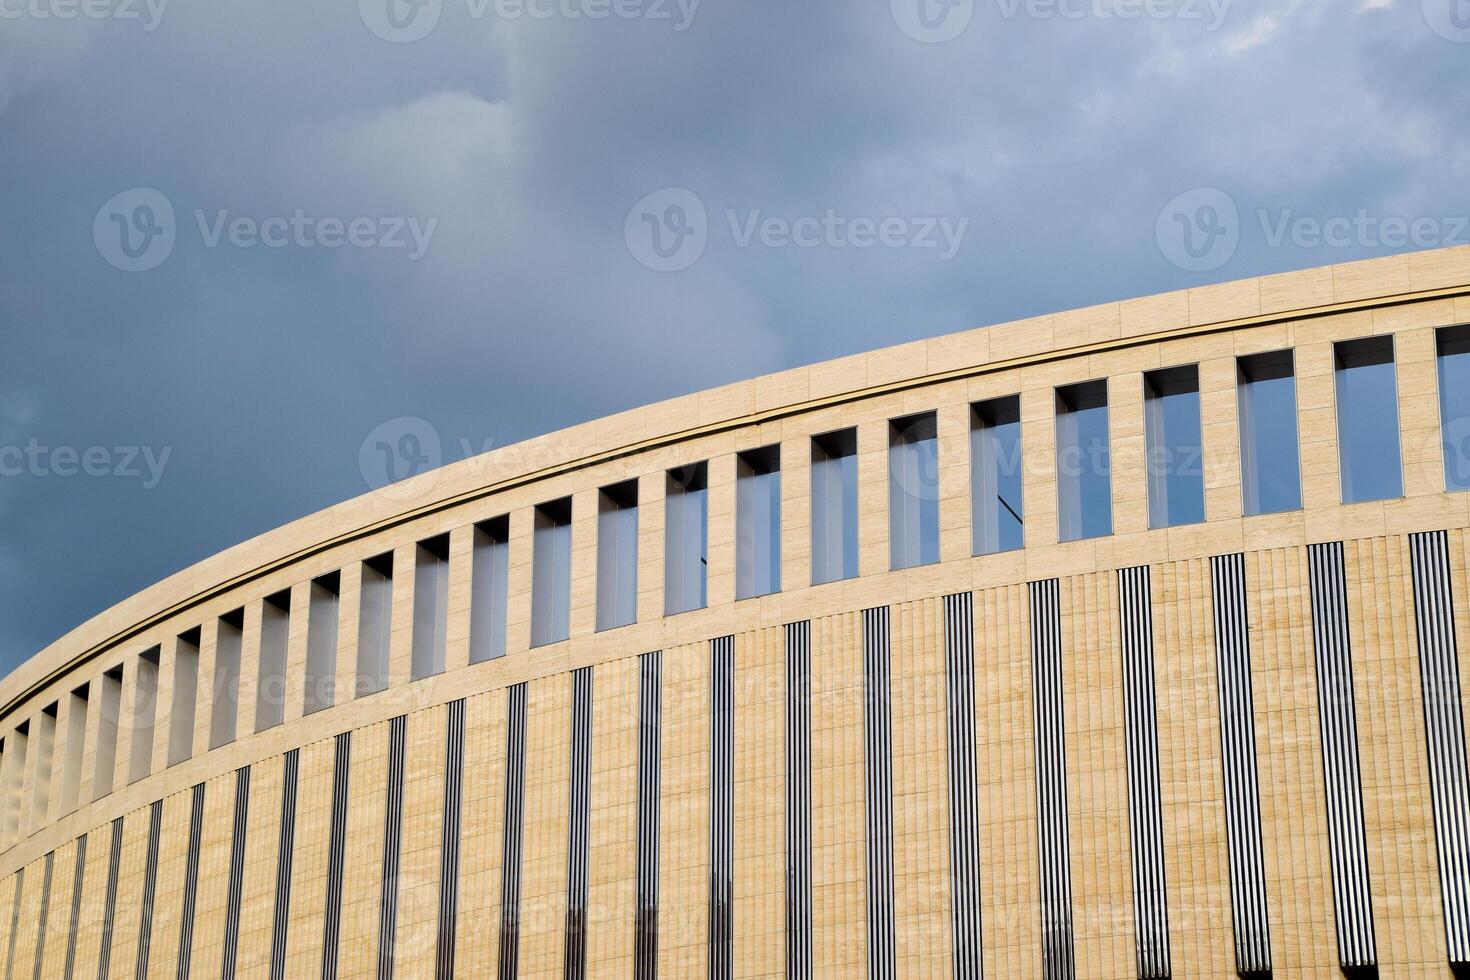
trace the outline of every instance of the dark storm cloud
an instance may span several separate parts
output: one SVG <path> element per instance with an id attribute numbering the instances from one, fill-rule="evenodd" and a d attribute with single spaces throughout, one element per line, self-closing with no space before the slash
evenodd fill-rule
<path id="1" fill-rule="evenodd" d="M 0 0 L 0 468 L 22 456 L 0 476 L 0 668 L 7 669 L 101 608 L 218 549 L 367 489 L 358 454 L 368 433 L 402 415 L 429 420 L 446 460 L 640 403 L 808 361 L 1014 317 L 1179 287 L 1411 248 L 1355 232 L 1346 244 L 1271 243 L 1266 229 L 1346 215 L 1448 220 L 1470 212 L 1465 45 L 1435 33 L 1434 0 L 1366 3 L 1155 1 L 1141 18 L 1128 0 L 980 0 L 927 11 L 970 19 L 953 40 L 924 44 L 906 0 L 439 2 L 432 31 L 406 44 L 382 38 L 416 14 L 403 0 L 350 3 L 153 3 L 93 0 L 85 16 L 68 0 Z M 1220 188 L 1239 214 L 1234 251 L 1207 251 L 1199 273 L 1172 264 L 1155 231 L 1166 201 L 1197 188 Z M 671 187 L 690 191 L 704 213 L 702 252 L 670 251 L 679 271 L 655 272 L 627 237 L 642 226 L 633 204 Z M 156 189 L 175 212 L 169 239 L 153 238 L 134 197 L 98 218 L 103 203 L 135 187 Z M 921 242 L 943 222 L 963 231 L 952 259 Z M 163 462 L 154 487 L 121 464 L 126 453 Z M 164 258 L 145 272 L 116 269 L 93 236 L 97 222 L 119 264 Z M 138 258 L 115 251 L 127 231 Z"/>

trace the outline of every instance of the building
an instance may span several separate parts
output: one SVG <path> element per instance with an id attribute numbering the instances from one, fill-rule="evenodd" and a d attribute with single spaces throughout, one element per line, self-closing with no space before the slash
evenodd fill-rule
<path id="1" fill-rule="evenodd" d="M 1004 978 L 1451 976 L 1470 962 L 1470 799 L 1463 718 L 1470 633 L 1470 249 L 1459 248 L 1229 283 L 962 333 L 763 377 L 597 421 L 374 492 L 230 549 L 121 603 L 44 650 L 0 684 L 0 940 L 7 977 L 956 976 Z"/>

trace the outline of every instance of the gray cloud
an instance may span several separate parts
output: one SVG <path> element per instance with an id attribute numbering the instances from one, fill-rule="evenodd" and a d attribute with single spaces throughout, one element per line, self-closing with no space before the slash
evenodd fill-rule
<path id="1" fill-rule="evenodd" d="M 1463 97 L 1466 48 L 1431 31 L 1416 0 L 1347 5 L 1319 0 L 1236 1 L 1217 31 L 1189 18 L 1124 20 L 1114 0 L 1070 0 L 1083 17 L 1041 16 L 1024 0 L 977 0 L 969 28 L 946 44 L 921 44 L 898 30 L 888 2 L 702 0 L 687 31 L 659 19 L 474 18 L 469 0 L 446 0 L 436 29 L 417 43 L 391 44 L 367 30 L 355 4 L 169 4 L 155 31 L 125 20 L 0 20 L 0 326 L 0 390 L 6 393 L 0 444 L 171 449 L 167 472 L 153 490 L 125 477 L 0 477 L 0 669 L 9 668 L 94 612 L 208 553 L 367 489 L 357 461 L 363 437 L 397 415 L 429 419 L 453 460 L 463 443 L 497 445 L 633 405 L 782 367 L 1014 317 L 1206 282 L 1384 254 L 1403 245 L 1270 246 L 1256 215 L 1451 217 L 1470 213 L 1470 106 Z M 925 249 L 740 246 L 726 212 L 795 221 L 832 212 L 845 218 L 968 220 L 959 253 L 947 263 Z M 437 221 L 421 260 L 394 249 L 206 245 L 194 212 L 263 221 L 300 212 L 307 218 Z M 1171 266 L 1155 238 L 1155 222 L 1168 199 L 1198 186 L 1224 189 L 1241 212 L 1240 246 L 1228 262 L 1200 274 Z M 92 242 L 93 219 L 104 201 L 133 186 L 161 190 L 179 217 L 173 251 L 156 270 L 126 274 L 105 263 Z M 650 272 L 628 251 L 623 226 L 635 202 L 667 186 L 695 191 L 710 217 L 704 256 L 682 272 Z"/>

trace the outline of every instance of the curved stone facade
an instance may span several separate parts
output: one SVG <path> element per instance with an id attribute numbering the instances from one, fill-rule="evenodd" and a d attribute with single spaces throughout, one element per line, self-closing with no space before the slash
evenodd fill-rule
<path id="1" fill-rule="evenodd" d="M 1148 977 L 1448 976 L 1470 959 L 1470 799 L 1463 720 L 1470 637 L 1470 493 L 1451 491 L 1465 419 L 1443 417 L 1440 375 L 1470 319 L 1470 249 L 1452 249 L 1243 281 L 1006 324 L 815 365 L 635 410 L 462 462 L 328 509 L 197 564 L 83 624 L 0 682 L 0 949 L 7 976 L 771 976 Z M 1254 383 L 1291 378 L 1296 411 L 1259 416 Z M 1282 477 L 1281 449 L 1295 442 L 1299 480 Z"/>

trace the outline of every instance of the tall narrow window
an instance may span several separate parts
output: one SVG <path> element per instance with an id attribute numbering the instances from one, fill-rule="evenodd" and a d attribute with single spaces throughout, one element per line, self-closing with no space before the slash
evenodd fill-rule
<path id="1" fill-rule="evenodd" d="M 1301 506 L 1300 458 L 1293 353 L 1288 350 L 1241 357 L 1238 361 L 1238 407 L 1242 473 L 1243 507 L 1246 517 L 1298 510 Z"/>
<path id="2" fill-rule="evenodd" d="M 506 620 L 508 589 L 509 521 L 506 515 L 479 524 L 475 526 L 472 561 L 471 663 L 479 663 L 504 656 L 506 651 Z"/>
<path id="3" fill-rule="evenodd" d="M 638 488 L 636 479 L 603 489 L 598 495 L 598 528 L 596 629 L 605 630 L 628 625 L 636 621 L 638 508 Z"/>
<path id="4" fill-rule="evenodd" d="M 133 695 L 132 736 L 129 766 L 129 782 L 135 782 L 148 776 L 151 772 L 160 656 L 160 649 L 155 647 L 138 656 Z"/>
<path id="5" fill-rule="evenodd" d="M 119 733 L 119 719 L 122 701 L 123 670 L 120 666 L 107 671 L 99 678 L 97 692 L 98 734 L 93 783 L 93 800 L 100 799 L 113 792 L 117 763 L 116 747 Z"/>
<path id="6" fill-rule="evenodd" d="M 1058 389 L 1056 398 L 1057 468 L 1060 541 L 1071 541 L 1105 536 L 1112 533 L 1112 521 L 1109 422 L 1106 381 L 1093 381 Z"/>
<path id="7" fill-rule="evenodd" d="M 303 713 L 308 715 L 333 705 L 335 701 L 335 691 L 340 610 L 340 572 L 332 572 L 311 582 L 308 615 L 308 636 L 305 669 Z"/>
<path id="8" fill-rule="evenodd" d="M 895 570 L 935 563 L 939 559 L 937 422 L 934 412 L 892 421 L 889 431 L 889 471 L 890 567 Z"/>
<path id="9" fill-rule="evenodd" d="M 83 685 L 73 691 L 69 698 L 65 736 L 62 781 L 60 789 L 59 808 L 61 815 L 69 814 L 79 806 L 85 743 L 89 710 L 90 685 Z"/>
<path id="10" fill-rule="evenodd" d="M 1191 365 L 1144 374 L 1147 483 L 1150 528 L 1163 528 L 1200 523 L 1205 519 L 1203 456 L 1198 371 L 1197 366 Z"/>
<path id="11" fill-rule="evenodd" d="M 812 438 L 811 494 L 812 508 L 812 561 L 811 578 L 814 585 L 856 577 L 858 573 L 857 472 L 857 429 L 848 429 Z"/>
<path id="12" fill-rule="evenodd" d="M 450 535 L 444 534 L 417 544 L 415 551 L 414 602 L 411 665 L 411 678 L 417 680 L 444 672 L 446 656 Z"/>
<path id="13" fill-rule="evenodd" d="M 572 498 L 564 499 L 538 506 L 535 510 L 534 520 L 531 645 L 537 647 L 565 640 L 569 635 L 570 574 L 572 517 Z"/>
<path id="14" fill-rule="evenodd" d="M 356 671 L 356 696 L 360 697 L 387 689 L 389 675 L 389 645 L 391 622 L 393 567 L 393 554 L 389 552 L 365 561 L 361 568 L 361 581 L 358 649 Z"/>
<path id="15" fill-rule="evenodd" d="M 780 568 L 781 558 L 781 483 L 779 446 L 773 445 L 738 454 L 736 466 L 736 560 L 736 599 L 745 599 L 779 592 L 781 588 Z"/>
<path id="16" fill-rule="evenodd" d="M 283 590 L 264 599 L 262 608 L 256 701 L 255 730 L 259 732 L 281 724 L 284 719 L 284 709 L 286 680 L 285 676 L 290 625 L 291 594 L 289 590 Z"/>
<path id="17" fill-rule="evenodd" d="M 38 718 L 33 740 L 36 757 L 32 803 L 32 830 L 38 829 L 46 823 L 49 808 L 57 718 L 59 712 L 58 703 L 52 703 L 44 708 Z"/>
<path id="18" fill-rule="evenodd" d="M 1020 549 L 1024 546 L 1024 513 L 1019 396 L 1009 396 L 976 404 L 972 410 L 971 436 L 972 547 L 975 555 L 984 555 Z"/>
<path id="19" fill-rule="evenodd" d="M 177 637 L 175 644 L 173 688 L 170 711 L 168 753 L 167 764 L 171 766 L 192 757 L 193 751 L 193 739 L 196 711 L 201 631 L 197 627 Z"/>
<path id="20" fill-rule="evenodd" d="M 1334 345 L 1335 362 L 1339 457 L 1343 503 L 1383 500 L 1402 496 L 1402 474 L 1393 340 L 1391 336 L 1378 336 Z"/>
<path id="21" fill-rule="evenodd" d="M 669 471 L 667 475 L 665 543 L 665 610 L 668 615 L 704 608 L 707 603 L 707 465 L 703 462 Z"/>
<path id="22" fill-rule="evenodd" d="M 216 650 L 213 683 L 210 748 L 216 748 L 233 741 L 236 736 L 244 611 L 240 609 L 226 614 L 217 621 Z"/>
<path id="23" fill-rule="evenodd" d="M 1438 373 L 1446 486 L 1447 491 L 1470 490 L 1470 324 L 1440 329 L 1437 333 Z"/>

